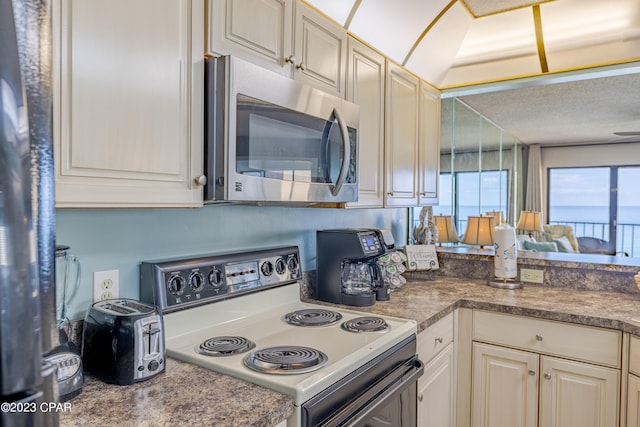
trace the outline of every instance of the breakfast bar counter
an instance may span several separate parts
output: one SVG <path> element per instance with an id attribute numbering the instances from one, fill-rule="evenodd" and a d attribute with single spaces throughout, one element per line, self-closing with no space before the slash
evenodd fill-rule
<path id="1" fill-rule="evenodd" d="M 227 426 L 273 426 L 286 419 L 294 410 L 292 398 L 252 384 L 169 358 L 166 372 L 152 379 L 130 386 L 109 385 L 91 378 L 87 380 L 82 394 L 71 400 L 71 411 L 60 414 L 60 425 L 65 426 L 177 426 L 185 424 Z M 357 307 L 358 311 L 417 320 L 419 333 L 459 307 L 474 308 L 619 330 L 640 336 L 640 313 L 640 293 L 609 292 L 577 290 L 573 288 L 525 285 L 523 289 L 508 290 L 489 287 L 485 281 L 445 277 L 427 278 L 415 273 L 406 275 L 410 282 L 391 294 L 389 301 L 379 301 L 371 307 Z M 313 300 L 307 300 L 311 303 L 333 305 Z"/>

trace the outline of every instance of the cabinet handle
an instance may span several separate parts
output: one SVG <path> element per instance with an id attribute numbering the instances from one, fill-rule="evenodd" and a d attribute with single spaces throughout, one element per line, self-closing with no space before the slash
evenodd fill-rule
<path id="1" fill-rule="evenodd" d="M 207 183 L 207 179 L 206 175 L 200 175 L 194 179 L 195 184 L 202 186 L 206 185 Z"/>
<path id="2" fill-rule="evenodd" d="M 528 374 L 531 376 L 535 376 L 536 374 L 537 373 L 533 370 L 528 370 Z"/>
<path id="3" fill-rule="evenodd" d="M 440 344 L 443 343 L 443 338 L 439 336 L 435 338 L 435 342 L 440 343 Z"/>
<path id="4" fill-rule="evenodd" d="M 538 334 L 536 336 L 536 340 L 539 341 L 543 341 L 543 339 L 544 339 L 542 335 Z"/>
<path id="5" fill-rule="evenodd" d="M 418 400 L 421 402 L 422 402 L 424 397 L 423 398 L 423 394 L 421 394 L 418 396 Z"/>
<path id="6" fill-rule="evenodd" d="M 552 378 L 551 374 L 549 373 L 545 373 L 544 375 L 544 379 L 549 380 Z"/>

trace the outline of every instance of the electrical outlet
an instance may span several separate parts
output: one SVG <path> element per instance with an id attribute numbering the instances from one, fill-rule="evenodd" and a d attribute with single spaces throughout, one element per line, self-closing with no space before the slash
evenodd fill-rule
<path id="1" fill-rule="evenodd" d="M 93 284 L 94 288 L 93 295 L 94 302 L 108 299 L 119 298 L 119 270 L 115 270 L 99 271 L 93 272 Z"/>
<path id="2" fill-rule="evenodd" d="M 520 271 L 520 280 L 524 282 L 535 283 L 542 284 L 544 280 L 544 270 L 527 269 L 523 268 Z"/>

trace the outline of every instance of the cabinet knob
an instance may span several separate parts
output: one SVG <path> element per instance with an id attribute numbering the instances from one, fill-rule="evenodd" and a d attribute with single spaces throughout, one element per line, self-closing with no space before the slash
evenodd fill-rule
<path id="1" fill-rule="evenodd" d="M 443 338 L 439 336 L 435 338 L 435 342 L 440 343 L 440 344 L 443 343 Z"/>
<path id="2" fill-rule="evenodd" d="M 423 395 L 424 394 L 420 394 L 418 397 L 418 399 L 421 403 L 422 402 L 424 398 Z"/>
<path id="3" fill-rule="evenodd" d="M 552 378 L 551 374 L 549 373 L 545 373 L 544 375 L 544 379 L 549 380 Z"/>
<path id="4" fill-rule="evenodd" d="M 194 180 L 197 185 L 203 186 L 207 184 L 207 179 L 206 175 L 201 175 L 197 177 Z"/>
<path id="5" fill-rule="evenodd" d="M 289 57 L 285 59 L 285 62 L 293 64 L 295 64 L 296 58 L 292 55 L 290 56 Z"/>
<path id="6" fill-rule="evenodd" d="M 536 374 L 537 373 L 533 370 L 528 370 L 528 374 L 531 376 L 535 376 Z"/>
<path id="7" fill-rule="evenodd" d="M 302 71 L 303 71 L 307 68 L 306 67 L 304 63 L 299 63 L 301 64 L 296 65 L 296 69 L 298 69 Z"/>
<path id="8" fill-rule="evenodd" d="M 542 335 L 538 334 L 536 336 L 536 340 L 539 341 L 543 341 L 544 337 Z"/>

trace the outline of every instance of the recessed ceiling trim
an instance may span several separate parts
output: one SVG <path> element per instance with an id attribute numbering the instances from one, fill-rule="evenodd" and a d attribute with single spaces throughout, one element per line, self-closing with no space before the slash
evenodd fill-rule
<path id="1" fill-rule="evenodd" d="M 542 29 L 542 22 L 539 5 L 532 6 L 534 23 L 536 38 L 538 54 L 542 73 L 548 73 L 549 71 L 544 42 L 544 37 Z"/>
<path id="2" fill-rule="evenodd" d="M 460 0 L 467 10 L 469 10 L 470 14 L 476 18 L 497 14 L 531 6 L 536 6 L 542 3 L 550 2 L 555 0 Z"/>
<path id="3" fill-rule="evenodd" d="M 358 9 L 362 2 L 362 0 L 356 0 L 345 22 L 344 27 L 347 31 Z"/>
<path id="4" fill-rule="evenodd" d="M 405 58 L 402 62 L 402 65 L 405 66 L 411 57 L 426 35 L 458 0 L 451 0 L 445 7 L 433 20 L 425 29 L 417 39 L 407 54 Z"/>

